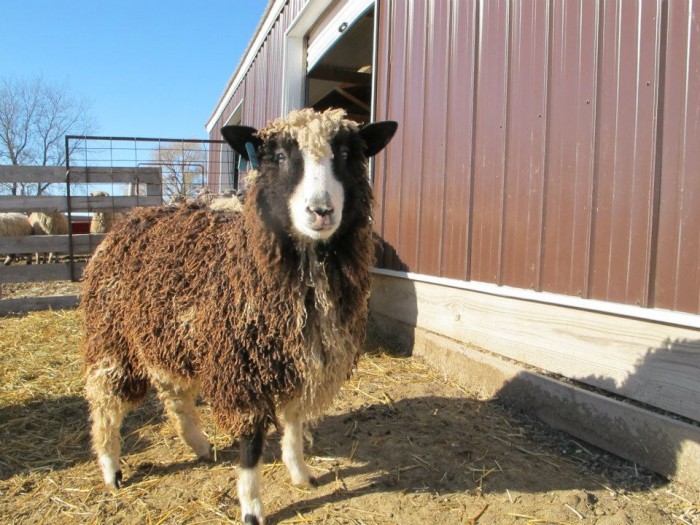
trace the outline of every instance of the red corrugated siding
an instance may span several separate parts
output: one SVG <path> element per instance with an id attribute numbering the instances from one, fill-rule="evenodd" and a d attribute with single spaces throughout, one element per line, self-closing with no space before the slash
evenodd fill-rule
<path id="1" fill-rule="evenodd" d="M 700 313 L 700 20 L 698 3 L 687 0 L 593 1 L 438 0 L 415 2 L 380 0 L 376 10 L 379 21 L 376 110 L 377 119 L 392 118 L 402 123 L 391 147 L 377 158 L 375 167 L 376 227 L 389 244 L 382 266 L 459 279 L 475 280 L 631 304 Z M 307 0 L 289 0 L 214 130 L 212 139 L 242 99 L 244 123 L 259 127 L 279 114 L 282 97 L 282 54 L 285 31 Z"/>
<path id="2" fill-rule="evenodd" d="M 658 248 L 655 255 L 655 291 L 656 305 L 663 308 L 686 311 L 700 312 L 700 237 L 698 230 L 700 223 L 700 3 L 674 2 L 668 4 L 667 47 L 665 55 L 664 102 L 662 109 L 663 124 L 661 132 L 663 136 L 662 145 L 659 149 L 660 161 L 660 188 Z"/>
<path id="3" fill-rule="evenodd" d="M 660 2 L 611 2 L 604 5 L 600 23 L 602 60 L 599 66 L 597 157 L 596 185 L 594 199 L 596 203 L 595 224 L 592 237 L 591 270 L 589 295 L 617 302 L 645 305 L 648 276 L 649 231 L 651 222 L 654 169 L 654 119 L 656 110 L 655 91 L 651 81 L 655 79 L 655 46 L 658 41 L 658 27 L 655 22 L 660 16 Z"/>
<path id="4" fill-rule="evenodd" d="M 446 140 L 444 166 L 444 181 L 445 186 L 442 216 L 442 227 L 441 266 L 439 275 L 459 279 L 468 279 L 469 263 L 469 228 L 471 212 L 470 194 L 471 195 L 473 115 L 475 76 L 475 57 L 473 52 L 477 35 L 475 11 L 477 4 L 476 0 L 471 0 L 449 5 L 448 16 L 449 24 L 442 26 L 448 37 L 448 58 L 445 94 L 447 104 L 445 108 Z"/>
<path id="5" fill-rule="evenodd" d="M 380 28 L 390 27 L 391 31 L 384 30 L 379 38 L 380 46 L 378 54 L 378 71 L 391 70 L 391 76 L 381 77 L 377 89 L 377 115 L 404 115 L 403 87 L 406 82 L 406 66 L 408 59 L 406 44 L 408 27 L 408 2 L 392 2 L 379 5 Z M 411 171 L 405 164 L 403 154 L 379 155 L 375 178 L 381 188 L 377 191 L 381 198 L 374 214 L 379 216 L 378 225 L 385 238 L 391 242 L 396 252 L 409 253 L 401 243 L 401 231 L 405 231 L 407 236 L 411 234 L 410 230 L 402 228 L 399 211 L 402 207 L 401 190 L 405 175 Z M 394 148 L 405 151 L 405 143 L 409 126 L 400 125 L 392 143 Z M 389 267 L 404 269 L 406 264 L 390 254 L 385 254 L 384 262 Z M 385 107 L 380 106 L 381 100 L 385 100 Z M 390 51 L 391 55 L 384 55 L 384 50 Z"/>
<path id="6" fill-rule="evenodd" d="M 544 2 L 520 2 L 514 5 L 511 13 L 513 30 L 510 37 L 508 90 L 510 95 L 507 101 L 505 168 L 503 216 L 500 253 L 500 284 L 524 288 L 537 288 L 539 279 L 539 267 L 542 226 L 543 190 L 545 166 L 547 107 L 547 82 L 548 54 L 550 34 L 549 19 L 549 4 Z"/>
<path id="7" fill-rule="evenodd" d="M 597 76 L 596 71 L 598 58 L 597 39 L 599 12 L 596 2 L 573 2 L 559 0 L 551 6 L 551 29 L 549 66 L 547 78 L 547 103 L 546 112 L 547 142 L 545 146 L 545 168 L 542 176 L 543 198 L 541 242 L 537 244 L 540 251 L 540 262 L 537 268 L 539 283 L 535 288 L 563 294 L 586 296 L 589 269 L 590 233 L 595 165 L 595 140 Z"/>
<path id="8" fill-rule="evenodd" d="M 472 234 L 471 267 L 470 278 L 478 281 L 497 282 L 500 263 L 501 221 L 503 214 L 503 189 L 505 165 L 507 94 L 508 50 L 508 0 L 485 1 L 481 6 L 480 32 L 477 53 L 476 97 L 474 135 L 474 166 Z"/>
<path id="9" fill-rule="evenodd" d="M 391 147 L 377 161 L 375 179 L 378 202 L 377 229 L 397 253 L 382 262 L 385 266 L 441 276 L 476 280 L 618 302 L 700 313 L 700 34 L 697 2 L 660 0 L 580 2 L 558 0 L 539 2 L 495 0 L 406 2 L 389 0 L 380 3 L 377 96 L 377 118 L 397 119 L 402 125 Z"/>

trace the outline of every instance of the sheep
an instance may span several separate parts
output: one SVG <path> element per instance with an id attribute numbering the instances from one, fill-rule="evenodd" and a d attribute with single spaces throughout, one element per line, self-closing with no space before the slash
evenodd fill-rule
<path id="1" fill-rule="evenodd" d="M 100 211 L 94 213 L 90 225 L 90 234 L 96 234 L 107 233 L 112 229 L 114 225 L 123 215 L 123 213 L 112 210 L 110 211 Z M 100 197 L 109 197 L 109 192 L 101 191 L 91 193 L 91 196 Z"/>
<path id="2" fill-rule="evenodd" d="M 24 237 L 32 234 L 32 227 L 28 220 L 27 216 L 21 213 L 9 212 L 11 213 L 0 213 L 0 237 Z M 3 263 L 5 266 L 10 264 L 15 260 L 16 254 L 8 254 Z M 28 256 L 27 263 L 31 263 L 31 256 Z"/>
<path id="3" fill-rule="evenodd" d="M 228 195 L 219 196 L 213 199 L 209 205 L 210 209 L 218 211 L 231 212 L 243 212 L 243 200 L 236 194 L 232 193 Z"/>
<path id="4" fill-rule="evenodd" d="M 85 393 L 90 409 L 92 443 L 106 486 L 115 489 L 122 485 L 119 429 L 125 413 L 143 399 L 150 385 L 155 386 L 183 441 L 201 458 L 209 458 L 212 450 L 200 425 L 194 402 L 197 393 L 210 403 L 218 427 L 238 438 L 240 459 L 238 485 L 242 521 L 262 525 L 264 516 L 260 492 L 261 470 L 260 459 L 267 429 L 274 425 L 282 430 L 282 458 L 295 485 L 307 486 L 317 484 L 303 457 L 303 425 L 321 417 L 355 367 L 365 335 L 374 248 L 371 220 L 372 193 L 367 174 L 367 159 L 383 149 L 398 128 L 396 122 L 379 122 L 360 128 L 339 109 L 320 113 L 307 108 L 273 121 L 260 131 L 245 126 L 225 126 L 221 131 L 228 144 L 248 159 L 245 143 L 252 143 L 260 160 L 259 174 L 249 189 L 243 211 L 235 214 L 212 211 L 202 204 L 135 210 L 107 236 L 85 269 L 81 306 L 84 312 L 84 361 Z"/>
<path id="5" fill-rule="evenodd" d="M 209 188 L 205 186 L 205 187 L 200 188 L 197 192 L 194 202 L 198 202 L 203 204 L 208 205 L 216 198 L 216 194 L 213 194 Z"/>
<path id="6" fill-rule="evenodd" d="M 48 212 L 34 212 L 29 215 L 29 222 L 32 227 L 32 235 L 64 235 L 68 234 L 68 221 L 66 217 L 63 213 L 56 211 Z M 47 259 L 45 253 L 43 259 L 49 263 L 55 260 L 55 253 L 49 253 Z M 40 254 L 36 253 L 36 264 L 40 262 Z"/>
<path id="7" fill-rule="evenodd" d="M 183 195 L 179 194 L 171 197 L 169 202 L 168 205 L 173 206 L 179 206 L 186 203 L 188 199 Z"/>

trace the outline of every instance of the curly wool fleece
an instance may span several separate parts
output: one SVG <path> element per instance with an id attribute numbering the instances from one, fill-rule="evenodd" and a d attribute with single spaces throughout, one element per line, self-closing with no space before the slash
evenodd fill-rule
<path id="1" fill-rule="evenodd" d="M 297 141 L 301 150 L 309 154 L 312 159 L 316 161 L 322 158 L 332 156 L 330 144 L 330 139 L 342 129 L 346 129 L 354 131 L 358 130 L 358 124 L 345 118 L 346 112 L 342 109 L 330 109 L 320 113 L 308 108 L 291 112 L 285 117 L 274 120 L 256 134 L 265 141 L 276 134 L 287 134 Z"/>

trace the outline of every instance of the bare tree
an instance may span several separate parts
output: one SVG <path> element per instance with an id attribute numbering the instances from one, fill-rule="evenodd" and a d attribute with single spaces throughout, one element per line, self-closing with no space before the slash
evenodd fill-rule
<path id="1" fill-rule="evenodd" d="M 29 81 L 4 77 L 0 79 L 0 162 L 15 165 L 58 166 L 65 165 L 66 157 L 64 137 L 69 134 L 80 135 L 87 135 L 94 132 L 95 124 L 87 103 L 70 95 L 70 90 L 66 84 L 55 85 L 49 84 L 39 77 Z M 0 184 L 0 192 L 4 193 L 28 195 L 29 194 L 40 195 L 48 191 L 48 184 L 27 184 L 15 182 Z M 75 141 L 74 147 L 78 146 L 79 142 Z"/>
<path id="2" fill-rule="evenodd" d="M 162 143 L 153 154 L 154 163 L 161 167 L 163 175 L 163 192 L 165 197 L 171 200 L 175 198 L 194 198 L 199 190 L 206 184 L 206 151 L 201 143 L 184 142 Z"/>

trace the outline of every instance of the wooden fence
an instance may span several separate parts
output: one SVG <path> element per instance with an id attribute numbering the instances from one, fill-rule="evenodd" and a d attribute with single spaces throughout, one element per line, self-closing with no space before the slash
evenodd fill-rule
<path id="1" fill-rule="evenodd" d="M 25 166 L 0 166 L 0 184 L 25 183 L 51 184 L 65 188 L 64 195 L 18 196 L 14 195 L 0 196 L 0 212 L 60 211 L 72 217 L 77 213 L 103 212 L 112 210 L 123 211 L 132 207 L 160 205 L 162 201 L 162 181 L 160 167 L 73 167 L 68 171 L 63 167 Z M 78 281 L 82 275 L 86 258 L 96 249 L 105 234 L 74 233 L 72 226 L 67 235 L 55 235 L 20 237 L 0 237 L 0 254 L 69 253 L 68 260 L 51 264 L 0 266 L 0 293 L 2 284 L 55 281 Z M 68 295 L 14 299 L 0 299 L 0 315 L 10 313 L 51 308 L 62 308 L 76 306 L 78 299 L 77 295 Z M 71 191 L 78 185 L 83 188 L 98 184 L 106 184 L 111 186 L 115 183 L 129 185 L 142 191 L 143 195 L 108 196 L 70 195 Z"/>

